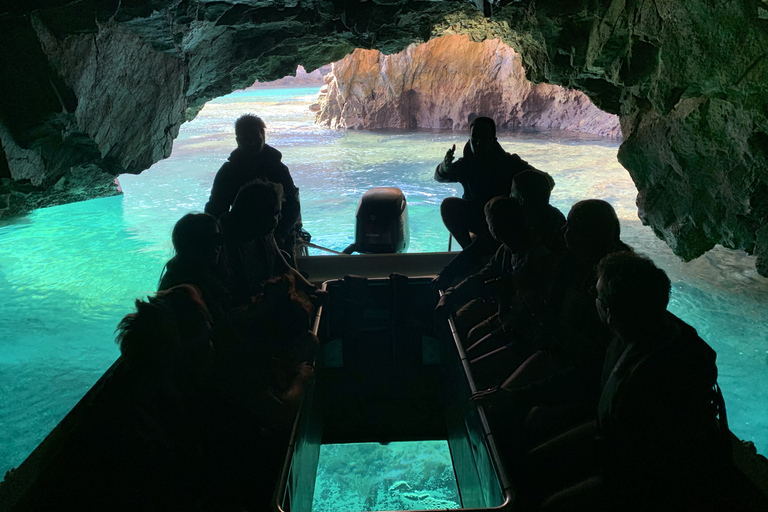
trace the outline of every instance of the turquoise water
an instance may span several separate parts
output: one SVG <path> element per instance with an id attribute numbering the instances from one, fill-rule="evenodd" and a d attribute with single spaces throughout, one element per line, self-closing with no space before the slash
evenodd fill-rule
<path id="1" fill-rule="evenodd" d="M 439 217 L 439 202 L 446 196 L 459 194 L 458 189 L 432 181 L 433 170 L 451 144 L 463 145 L 464 134 L 433 132 L 337 132 L 314 126 L 307 106 L 315 100 L 316 89 L 272 89 L 241 92 L 210 102 L 195 120 L 183 126 L 171 157 L 138 176 L 120 176 L 125 195 L 38 210 L 28 215 L 0 222 L 0 472 L 19 464 L 35 447 L 118 356 L 113 330 L 136 298 L 154 292 L 163 263 L 171 256 L 170 232 L 177 219 L 186 212 L 203 210 L 216 171 L 234 146 L 233 120 L 245 111 L 261 114 L 267 123 L 267 142 L 281 150 L 301 192 L 304 222 L 317 244 L 340 250 L 353 241 L 355 208 L 362 193 L 373 186 L 399 186 L 409 201 L 412 252 L 446 250 L 448 237 Z M 720 376 L 734 433 L 756 443 L 760 452 L 768 455 L 768 311 L 768 281 L 755 274 L 753 257 L 719 248 L 691 263 L 683 264 L 637 220 L 634 185 L 616 160 L 617 143 L 587 136 L 525 133 L 500 135 L 501 145 L 556 177 L 553 203 L 564 212 L 577 200 L 594 197 L 610 200 L 622 219 L 624 240 L 651 257 L 669 273 L 674 285 L 671 309 L 694 327 L 717 350 Z"/>
<path id="2" fill-rule="evenodd" d="M 321 445 L 315 489 L 311 512 L 414 510 L 433 510 L 462 508 L 448 441 L 417 441 L 392 443 L 385 445 L 377 443 L 361 443 Z"/>

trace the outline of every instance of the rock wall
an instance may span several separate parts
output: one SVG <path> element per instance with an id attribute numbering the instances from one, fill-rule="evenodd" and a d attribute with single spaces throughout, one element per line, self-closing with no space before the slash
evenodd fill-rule
<path id="1" fill-rule="evenodd" d="M 111 0 L 36 0 L 29 2 L 3 2 L 0 11 L 0 217 L 43 206 L 117 193 L 113 178 L 123 172 L 137 173 L 168 154 L 181 122 L 192 119 L 207 100 L 253 84 L 293 74 L 299 64 L 309 71 L 340 59 L 357 48 L 397 53 L 411 44 L 450 34 L 468 34 L 472 41 L 498 39 L 518 51 L 529 79 L 536 83 L 556 84 L 584 92 L 600 109 L 620 116 L 623 139 L 618 157 L 637 184 L 640 217 L 684 259 L 693 259 L 717 244 L 756 253 L 759 273 L 768 273 L 768 0 L 657 0 L 648 3 L 623 0 L 521 0 L 493 9 L 489 19 L 465 3 L 446 0 L 372 0 L 364 3 L 335 0 L 165 0 L 118 2 Z"/>
<path id="2" fill-rule="evenodd" d="M 534 84 L 526 79 L 520 55 L 497 38 L 473 43 L 467 34 L 453 34 L 434 39 L 419 45 L 411 45 L 402 52 L 387 56 L 378 51 L 357 49 L 340 61 L 333 64 L 318 99 L 317 123 L 334 128 L 374 129 L 387 128 L 422 128 L 466 130 L 470 119 L 479 116 L 495 118 L 498 127 L 504 129 L 557 129 L 583 132 L 618 138 L 621 134 L 618 116 L 601 112 L 584 93 L 549 84 Z"/>
<path id="3" fill-rule="evenodd" d="M 331 70 L 331 65 L 327 65 L 308 73 L 301 65 L 296 69 L 295 76 L 287 76 L 280 79 L 267 82 L 257 82 L 246 89 L 278 88 L 305 87 L 322 86 L 324 82 L 324 76 L 328 74 Z"/>
<path id="4" fill-rule="evenodd" d="M 534 81 L 547 81 L 583 90 L 603 109 L 620 115 L 624 140 L 618 155 L 620 163 L 628 170 L 638 188 L 637 202 L 641 219 L 684 260 L 694 259 L 718 244 L 756 254 L 758 272 L 768 277 L 768 0 L 739 0 L 630 2 L 623 0 L 596 3 L 531 2 L 528 6 L 509 9 L 498 17 L 508 20 L 509 39 L 501 38 L 522 51 L 526 68 Z"/>

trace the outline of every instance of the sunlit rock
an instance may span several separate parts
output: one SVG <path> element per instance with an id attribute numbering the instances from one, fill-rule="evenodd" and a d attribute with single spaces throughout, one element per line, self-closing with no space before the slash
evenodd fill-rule
<path id="1" fill-rule="evenodd" d="M 526 79 L 520 56 L 511 48 L 497 39 L 474 42 L 466 34 L 456 34 L 434 39 L 420 45 L 412 45 L 399 54 L 386 55 L 374 50 L 357 50 L 333 65 L 331 73 L 325 77 L 326 85 L 319 95 L 320 110 L 316 122 L 334 128 L 374 129 L 393 128 L 413 129 L 420 128 L 466 130 L 471 117 L 484 116 L 493 118 L 501 129 L 569 130 L 613 137 L 621 136 L 618 116 L 601 112 L 583 93 L 548 84 L 535 84 Z"/>
<path id="2" fill-rule="evenodd" d="M 497 39 L 516 50 L 529 80 L 581 90 L 603 111 L 620 115 L 623 141 L 618 157 L 638 186 L 640 217 L 685 260 L 697 257 L 716 244 L 756 253 L 758 270 L 768 276 L 768 38 L 767 0 L 658 0 L 654 2 L 521 0 L 493 10 L 488 19 L 467 3 L 449 1 L 377 0 L 366 2 L 241 0 L 237 1 L 67 2 L 43 0 L 32 2 L 4 2 L 0 8 L 0 217 L 40 207 L 118 193 L 112 178 L 124 172 L 137 173 L 169 154 L 180 124 L 193 118 L 206 101 L 259 81 L 269 81 L 293 74 L 299 64 L 309 71 L 344 57 L 356 48 L 377 49 L 388 55 L 439 36 L 464 33 L 474 42 Z M 461 123 L 461 110 L 449 115 L 431 113 L 428 118 Z"/>

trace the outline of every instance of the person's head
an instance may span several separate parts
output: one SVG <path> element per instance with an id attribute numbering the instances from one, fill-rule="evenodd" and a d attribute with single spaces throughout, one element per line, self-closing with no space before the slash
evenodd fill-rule
<path id="1" fill-rule="evenodd" d="M 246 114 L 238 118 L 235 124 L 235 131 L 237 144 L 239 149 L 258 154 L 263 150 L 265 143 L 265 132 L 266 126 L 263 120 L 258 116 L 251 114 Z"/>
<path id="2" fill-rule="evenodd" d="M 524 211 L 518 201 L 506 196 L 499 196 L 491 199 L 485 206 L 485 213 L 489 231 L 494 238 L 505 245 L 513 252 L 524 250 L 531 241 L 533 235 L 526 222 Z"/>
<path id="3" fill-rule="evenodd" d="M 283 188 L 281 184 L 259 179 L 246 184 L 239 191 L 232 205 L 232 215 L 245 220 L 248 224 L 248 229 L 257 236 L 267 235 L 275 230 L 281 217 L 282 204 L 284 199 Z"/>
<path id="4" fill-rule="evenodd" d="M 172 234 L 172 241 L 178 259 L 192 264 L 208 267 L 214 267 L 218 262 L 223 242 L 223 236 L 216 218 L 206 213 L 190 213 L 185 215 L 175 224 Z"/>
<path id="5" fill-rule="evenodd" d="M 597 266 L 596 307 L 601 319 L 615 330 L 634 330 L 646 331 L 660 325 L 668 304 L 671 287 L 671 283 L 665 272 L 657 267 L 649 258 L 633 252 L 620 251 L 612 253 L 603 258 Z"/>
<path id="6" fill-rule="evenodd" d="M 470 137 L 470 144 L 473 154 L 480 156 L 487 154 L 488 150 L 496 143 L 496 126 L 493 119 L 486 117 L 476 117 L 469 123 Z"/>
<path id="7" fill-rule="evenodd" d="M 514 176 L 511 189 L 511 197 L 515 198 L 525 207 L 532 207 L 543 206 L 549 203 L 551 192 L 555 184 L 554 180 L 548 173 L 534 169 L 523 171 Z"/>
<path id="8" fill-rule="evenodd" d="M 183 284 L 158 293 L 144 300 L 135 300 L 136 312 L 128 315 L 118 324 L 116 341 L 127 366 L 137 371 L 164 371 L 171 372 L 179 370 L 183 373 L 194 372 L 209 364 L 212 354 L 211 331 L 211 318 L 201 294 L 197 288 L 191 285 Z"/>
<path id="9" fill-rule="evenodd" d="M 603 255 L 625 245 L 620 241 L 620 226 L 618 217 L 612 206 L 605 201 L 596 199 L 581 200 L 573 205 L 568 215 L 566 224 L 564 228 L 564 235 L 567 246 L 572 251 L 584 254 L 599 254 Z"/>

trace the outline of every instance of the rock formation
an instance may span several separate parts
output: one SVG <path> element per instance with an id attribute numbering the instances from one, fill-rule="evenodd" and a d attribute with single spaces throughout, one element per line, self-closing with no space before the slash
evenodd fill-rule
<path id="1" fill-rule="evenodd" d="M 301 65 L 296 69 L 295 76 L 290 76 L 267 82 L 257 82 L 245 89 L 278 88 L 305 87 L 310 87 L 314 86 L 321 87 L 324 82 L 323 79 L 331 70 L 331 65 L 326 65 L 309 73 Z"/>
<path id="2" fill-rule="evenodd" d="M 657 0 L 653 2 L 521 0 L 493 10 L 489 19 L 465 3 L 446 0 L 372 0 L 364 3 L 336 0 L 154 0 L 150 2 L 117 2 L 109 0 L 36 0 L 32 2 L 5 2 L 0 9 L 0 215 L 10 215 L 41 206 L 116 193 L 113 177 L 124 172 L 138 173 L 168 155 L 181 123 L 194 117 L 205 101 L 259 81 L 274 80 L 293 73 L 300 63 L 309 71 L 338 60 L 356 48 L 376 49 L 389 54 L 442 35 L 467 34 L 473 42 L 497 38 L 519 52 L 529 80 L 582 90 L 600 109 L 620 116 L 624 140 L 618 156 L 637 184 L 640 217 L 684 259 L 697 257 L 718 243 L 756 253 L 759 272 L 768 274 L 768 0 Z"/>
<path id="3" fill-rule="evenodd" d="M 534 84 L 526 79 L 520 56 L 514 50 L 497 39 L 474 42 L 466 35 L 453 34 L 434 39 L 420 45 L 411 45 L 402 52 L 387 56 L 375 50 L 357 50 L 333 65 L 319 96 L 318 123 L 334 128 L 376 129 L 385 128 L 422 128 L 466 130 L 471 117 L 486 116 L 495 119 L 498 127 L 504 129 L 558 129 L 584 132 L 613 137 L 621 136 L 618 116 L 601 112 L 584 93 L 549 84 Z"/>

